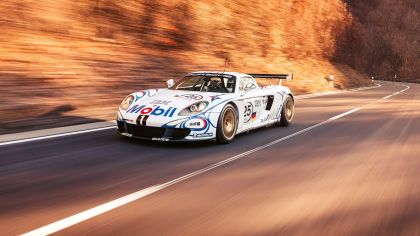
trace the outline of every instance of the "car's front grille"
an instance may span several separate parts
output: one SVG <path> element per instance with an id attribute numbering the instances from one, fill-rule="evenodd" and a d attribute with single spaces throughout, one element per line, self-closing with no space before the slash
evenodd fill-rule
<path id="1" fill-rule="evenodd" d="M 140 138 L 145 138 L 149 139 L 156 138 L 180 139 L 184 138 L 190 134 L 191 130 L 186 128 L 167 128 L 157 127 L 143 126 L 131 124 L 126 123 L 122 121 L 117 121 L 117 124 L 119 132 L 123 133 L 127 133 Z"/>

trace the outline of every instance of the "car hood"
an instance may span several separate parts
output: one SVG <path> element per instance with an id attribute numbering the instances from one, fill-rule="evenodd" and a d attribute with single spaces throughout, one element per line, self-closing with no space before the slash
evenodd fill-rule
<path id="1" fill-rule="evenodd" d="M 210 103 L 219 102 L 223 101 L 232 97 L 232 94 L 213 93 L 207 92 L 199 92 L 178 90 L 162 89 L 149 92 L 147 91 L 140 92 L 135 94 L 136 99 L 132 106 L 135 105 L 142 105 L 159 106 L 163 108 L 172 107 L 177 108 L 178 112 L 183 109 L 195 103 L 202 101 L 206 101 Z"/>

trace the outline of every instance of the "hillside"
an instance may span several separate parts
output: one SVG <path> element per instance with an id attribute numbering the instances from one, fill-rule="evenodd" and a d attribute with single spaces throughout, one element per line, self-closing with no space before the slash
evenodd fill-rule
<path id="1" fill-rule="evenodd" d="M 420 1 L 416 0 L 348 0 L 347 2 L 354 19 L 348 27 L 339 44 L 339 49 L 336 55 L 337 59 L 352 66 L 354 68 L 365 73 L 377 76 L 389 76 L 394 77 L 396 74 L 400 80 L 407 81 L 420 81 L 418 77 L 420 73 Z"/>
<path id="2" fill-rule="evenodd" d="M 53 125 L 64 125 L 103 119 L 112 119 L 116 108 L 123 97 L 130 92 L 152 87 L 164 87 L 164 81 L 195 70 L 223 70 L 224 60 L 228 61 L 228 70 L 251 72 L 294 72 L 295 80 L 289 84 L 296 93 L 318 92 L 331 89 L 325 79 L 326 75 L 333 74 L 337 80 L 334 90 L 370 84 L 366 76 L 345 65 L 345 60 L 337 60 L 341 40 L 346 37 L 347 29 L 354 24 L 354 18 L 343 2 L 338 0 L 312 1 L 308 0 L 262 1 L 219 0 L 215 1 L 202 0 L 194 1 L 167 0 L 163 1 L 143 0 L 127 0 L 115 1 L 107 0 L 85 1 L 57 0 L 25 1 L 5 0 L 0 3 L 0 44 L 0 77 L 1 83 L 0 134 L 25 129 L 36 129 Z"/>

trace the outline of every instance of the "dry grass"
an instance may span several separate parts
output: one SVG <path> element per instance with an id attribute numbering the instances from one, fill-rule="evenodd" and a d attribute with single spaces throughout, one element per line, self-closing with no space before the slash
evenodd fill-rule
<path id="1" fill-rule="evenodd" d="M 0 38 L 0 77 L 1 83 L 0 132 L 10 132 L 20 129 L 37 128 L 60 123 L 64 117 L 72 116 L 74 122 L 85 122 L 89 119 L 108 119 L 113 118 L 115 108 L 127 93 L 151 87 L 164 87 L 164 81 L 170 78 L 178 78 L 183 74 L 196 70 L 223 70 L 224 59 L 228 59 L 228 69 L 246 72 L 294 72 L 295 80 L 288 84 L 297 93 L 317 92 L 331 89 L 325 79 L 326 75 L 335 74 L 338 89 L 370 84 L 366 77 L 346 66 L 330 62 L 336 53 L 337 38 L 351 22 L 352 18 L 341 1 L 333 0 L 318 2 L 306 0 L 298 1 L 222 1 L 177 1 L 125 0 L 116 2 L 107 0 L 77 2 L 68 0 L 15 1 L 5 0 L 0 5 L 0 23 L 2 31 Z"/>

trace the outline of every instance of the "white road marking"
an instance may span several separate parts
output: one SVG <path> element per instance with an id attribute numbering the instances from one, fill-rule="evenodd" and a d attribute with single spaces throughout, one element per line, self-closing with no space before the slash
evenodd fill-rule
<path id="1" fill-rule="evenodd" d="M 382 98 L 382 100 L 387 99 L 391 97 L 391 95 L 389 95 L 387 96 Z"/>
<path id="2" fill-rule="evenodd" d="M 359 88 L 346 90 L 336 91 L 331 91 L 318 93 L 301 95 L 295 96 L 295 97 L 297 100 L 310 98 L 324 96 L 330 95 L 339 94 L 347 92 L 361 91 L 364 90 L 372 89 L 381 87 L 381 85 L 380 84 L 376 84 L 373 86 L 363 87 Z"/>
<path id="3" fill-rule="evenodd" d="M 29 142 L 33 141 L 49 139 L 54 138 L 67 136 L 86 133 L 94 132 L 104 130 L 115 128 L 115 126 L 108 126 L 106 127 L 97 128 L 91 129 L 83 130 L 57 134 L 53 134 L 49 135 L 30 138 L 21 139 L 17 140 L 2 142 L 0 142 L 0 146 Z M 345 90 L 341 91 L 334 91 L 326 92 L 311 94 L 301 95 L 295 96 L 295 99 L 299 99 L 297 100 L 316 97 L 324 96 L 341 93 L 354 91 L 358 91 L 376 88 L 381 87 L 381 85 L 379 84 L 375 84 L 375 86 L 371 86 L 354 89 Z"/>
<path id="4" fill-rule="evenodd" d="M 356 108 L 354 109 L 353 109 L 344 113 L 338 115 L 330 118 L 328 120 L 332 121 L 343 117 L 352 113 L 359 111 L 361 108 Z"/>
<path id="5" fill-rule="evenodd" d="M 261 150 L 306 132 L 323 125 L 360 110 L 364 107 L 385 99 L 381 98 L 362 107 L 351 110 L 343 113 L 294 133 L 279 139 L 270 142 L 266 144 L 234 156 L 196 171 L 167 182 L 149 187 L 111 201 L 76 214 L 36 229 L 27 233 L 23 234 L 23 236 L 30 236 L 49 235 L 87 220 L 99 215 L 147 196 L 176 184 L 184 181 L 224 165 Z M 407 88 L 391 95 L 391 97 L 405 91 L 411 87 L 405 85 Z"/>
<path id="6" fill-rule="evenodd" d="M 394 96 L 403 92 L 411 88 L 410 87 L 410 86 L 404 84 L 399 84 L 399 85 L 407 87 L 406 88 L 400 91 L 396 92 L 391 95 L 389 95 L 383 98 L 384 99 L 386 99 L 390 97 Z"/>
<path id="7" fill-rule="evenodd" d="M 67 136 L 78 134 L 81 134 L 93 132 L 115 128 L 114 124 L 113 126 L 110 126 L 92 129 L 77 131 L 70 132 L 66 133 L 56 134 L 44 136 L 37 137 L 25 139 L 16 140 L 12 141 L 2 142 L 1 141 L 0 146 L 3 146 L 13 144 L 28 142 L 32 141 L 48 139 Z"/>

